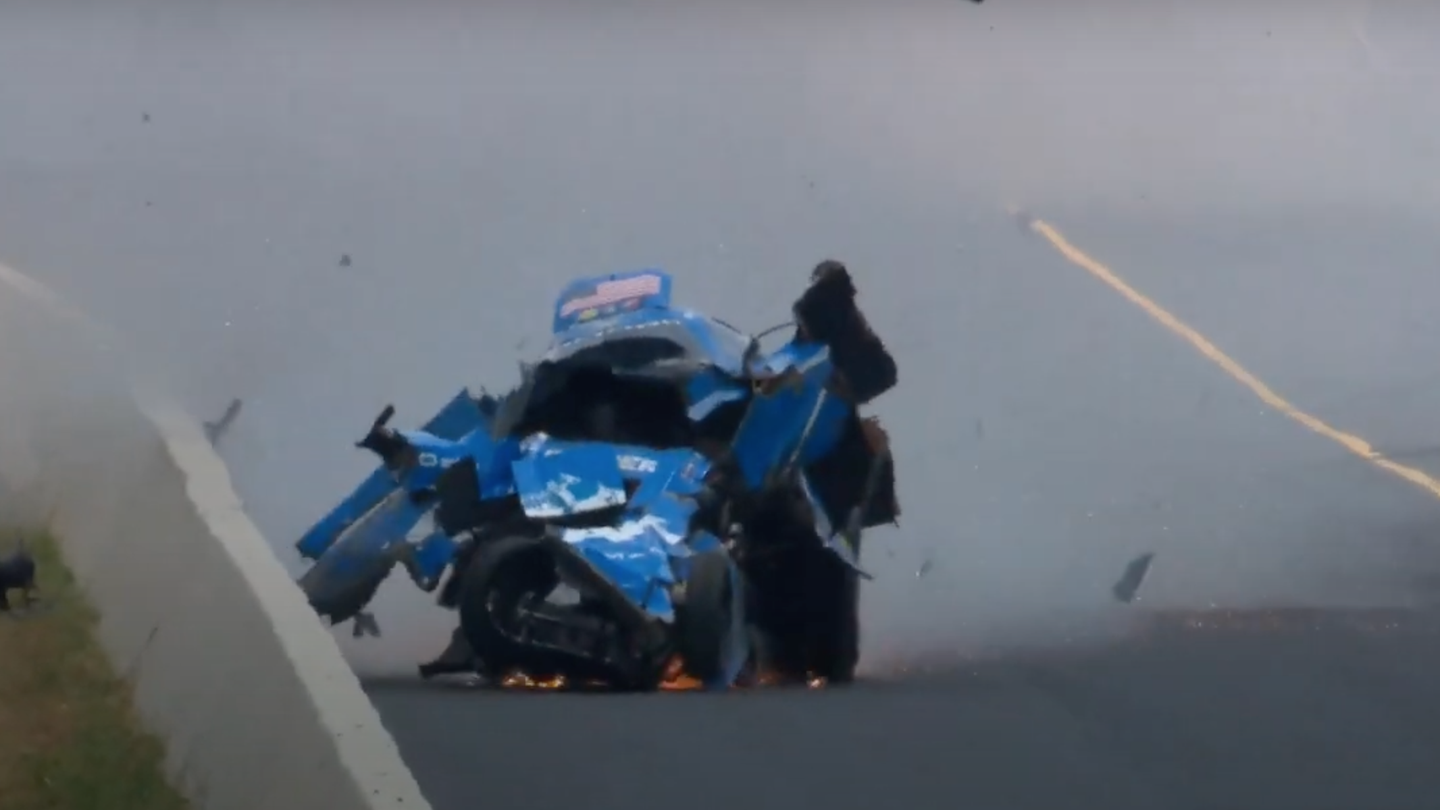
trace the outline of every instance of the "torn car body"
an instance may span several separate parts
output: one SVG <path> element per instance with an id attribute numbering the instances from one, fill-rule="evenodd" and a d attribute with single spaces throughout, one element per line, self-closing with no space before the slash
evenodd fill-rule
<path id="1" fill-rule="evenodd" d="M 825 262 L 794 306 L 794 334 L 775 350 L 716 318 L 672 305 L 670 275 L 653 270 L 577 280 L 562 291 L 555 306 L 552 345 L 537 362 L 522 366 L 521 384 L 501 398 L 462 391 L 418 430 L 391 429 L 389 407 L 358 445 L 379 455 L 381 467 L 300 539 L 296 548 L 314 564 L 299 580 L 314 609 L 333 623 L 368 621 L 365 608 L 396 565 L 460 617 L 452 648 L 422 669 L 423 675 L 465 670 L 497 678 L 513 671 L 640 689 L 654 688 L 678 664 L 686 674 L 716 688 L 728 687 L 760 668 L 777 676 L 848 681 L 857 663 L 861 532 L 899 517 L 888 438 L 875 420 L 862 417 L 859 408 L 897 384 L 896 364 L 858 310 L 851 276 L 838 262 Z"/>

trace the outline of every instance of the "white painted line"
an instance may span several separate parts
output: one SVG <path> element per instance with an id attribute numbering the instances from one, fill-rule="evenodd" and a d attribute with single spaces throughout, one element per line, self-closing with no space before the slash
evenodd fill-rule
<path id="1" fill-rule="evenodd" d="M 210 572 L 227 581 L 174 583 L 178 602 L 161 615 L 190 614 L 176 617 L 177 635 L 196 634 L 195 615 L 264 616 L 274 636 L 254 635 L 244 648 L 221 655 L 205 649 L 171 650 L 169 659 L 139 669 L 137 691 L 166 698 L 166 678 L 210 679 L 211 683 L 183 690 L 195 703 L 145 717 L 167 742 L 183 741 L 183 753 L 170 752 L 182 780 L 198 806 L 218 810 L 259 810 L 254 797 L 273 797 L 263 810 L 317 807 L 315 796 L 323 796 L 325 810 L 429 810 L 429 805 L 332 635 L 315 615 L 256 526 L 246 514 L 225 467 L 197 422 L 156 386 L 130 380 L 136 405 L 160 433 L 169 457 L 182 476 L 185 495 L 210 537 L 181 538 L 182 542 L 213 540 L 221 554 L 210 556 L 223 562 L 187 574 Z M 109 346 L 120 347 L 118 335 L 33 278 L 0 263 L 0 284 Z M 102 596 L 93 595 L 103 616 L 117 615 L 120 625 L 127 610 L 148 621 L 147 609 L 130 605 L 144 595 L 109 590 Z M 230 667 L 236 654 L 247 656 L 246 671 L 263 677 L 236 682 Z M 235 773 L 235 768 L 258 762 L 274 771 Z M 239 739 L 241 729 L 258 729 L 265 742 Z M 204 689 L 224 685 L 220 706 Z M 216 604 L 225 594 L 249 604 Z M 305 707 L 272 705 L 281 696 Z M 143 538 L 129 535 L 117 539 L 139 545 Z M 309 784 L 295 784 L 296 773 Z M 186 598 L 203 600 L 187 606 Z M 272 661 L 254 660 L 268 654 Z"/>

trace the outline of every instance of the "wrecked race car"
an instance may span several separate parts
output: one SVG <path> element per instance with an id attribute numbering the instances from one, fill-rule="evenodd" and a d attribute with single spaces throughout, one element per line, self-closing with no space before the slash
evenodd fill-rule
<path id="1" fill-rule="evenodd" d="M 858 309 L 851 275 L 842 264 L 822 262 L 793 308 L 794 320 L 753 337 L 713 317 L 672 305 L 672 277 L 656 269 L 577 280 L 563 290 L 555 305 L 550 349 L 536 362 L 522 365 L 521 384 L 502 397 L 463 391 L 418 430 L 392 429 L 388 406 L 358 445 L 380 456 L 381 467 L 296 543 L 302 556 L 315 562 L 298 580 L 315 611 L 335 624 L 353 621 L 355 635 L 379 629 L 365 608 L 396 565 L 460 619 L 449 648 L 419 669 L 422 676 L 473 672 L 494 680 L 514 674 L 648 691 L 680 673 L 715 689 L 766 673 L 767 679 L 850 681 L 859 657 L 858 606 L 861 533 L 899 518 L 888 435 L 858 409 L 897 384 L 896 363 Z M 772 351 L 762 348 L 762 339 L 785 329 L 791 336 Z"/>

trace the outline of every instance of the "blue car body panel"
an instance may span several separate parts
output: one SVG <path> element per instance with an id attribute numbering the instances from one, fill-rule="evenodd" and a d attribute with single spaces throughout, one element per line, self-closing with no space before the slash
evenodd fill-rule
<path id="1" fill-rule="evenodd" d="M 802 467 L 832 450 L 854 408 L 830 392 L 828 385 L 832 371 L 827 347 L 817 344 L 798 346 L 791 344 L 781 350 L 791 355 L 777 359 L 772 354 L 766 370 L 779 372 L 772 385 L 757 391 L 733 442 L 734 457 L 747 485 L 760 489 L 775 475 L 795 467 Z"/>
<path id="2" fill-rule="evenodd" d="M 827 517 L 825 508 L 820 502 L 813 489 L 808 478 L 802 474 L 798 477 L 800 486 L 814 516 L 814 531 L 826 548 L 834 554 L 846 565 L 862 577 L 870 579 L 871 575 L 861 567 L 858 551 L 854 546 L 852 538 L 840 527 L 833 526 Z"/>
<path id="3" fill-rule="evenodd" d="M 677 581 L 671 562 L 675 550 L 683 547 L 685 536 L 682 532 L 694 507 L 677 499 L 667 498 L 653 503 L 649 510 L 627 512 L 614 526 L 572 528 L 563 530 L 562 538 L 570 549 L 603 574 L 633 603 L 649 614 L 664 621 L 673 621 L 674 613 L 669 587 Z"/>
<path id="4" fill-rule="evenodd" d="M 700 422 L 713 413 L 720 407 L 728 403 L 743 401 L 751 395 L 749 383 L 738 380 L 732 375 L 715 368 L 710 368 L 697 373 L 686 386 L 687 415 L 692 422 Z"/>
<path id="5" fill-rule="evenodd" d="M 626 507 L 611 525 L 566 528 L 560 534 L 568 547 L 612 582 L 631 602 L 653 616 L 668 621 L 675 616 L 668 587 L 677 581 L 673 561 L 692 554 L 690 520 L 698 505 L 694 499 L 710 463 L 701 455 L 691 450 L 663 450 L 605 443 L 567 442 L 539 436 L 526 443 L 526 456 L 514 465 L 524 508 L 542 517 L 567 516 L 604 508 Z M 572 490 L 562 497 L 553 496 L 557 480 Z M 624 482 L 635 483 L 633 495 L 625 497 Z M 588 488 L 577 492 L 573 489 L 582 480 Z M 544 474 L 531 477 L 531 470 L 544 470 Z M 537 486 L 542 481 L 552 485 Z"/>
<path id="6" fill-rule="evenodd" d="M 624 505 L 627 497 L 614 446 L 601 443 L 554 443 L 541 433 L 531 438 L 524 449 L 525 454 L 511 465 L 522 508 L 527 516 L 539 520 L 554 520 Z"/>
<path id="7" fill-rule="evenodd" d="M 453 560 L 458 548 L 457 542 L 443 531 L 436 528 L 415 544 L 415 564 L 420 575 L 422 586 L 427 590 L 431 590 L 439 583 L 440 579 Z"/>
<path id="8" fill-rule="evenodd" d="M 339 539 L 331 544 L 302 578 L 307 594 L 314 603 L 328 603 L 334 600 L 346 599 L 348 594 L 363 591 L 387 577 L 395 561 L 390 553 L 396 544 L 406 542 L 406 536 L 420 518 L 411 519 L 413 508 L 407 492 L 398 488 L 393 490 L 369 511 L 365 517 L 344 531 Z"/>
<path id="9" fill-rule="evenodd" d="M 368 532 L 364 524 L 373 522 L 384 525 L 389 532 L 409 519 L 409 524 L 399 536 L 403 537 L 424 515 L 426 510 L 406 508 L 403 498 L 391 497 L 406 484 L 381 464 L 345 499 L 304 534 L 296 545 L 301 557 L 316 560 L 349 530 Z M 468 389 L 463 389 L 423 425 L 423 431 L 437 438 L 458 439 L 484 425 L 484 418 Z"/>

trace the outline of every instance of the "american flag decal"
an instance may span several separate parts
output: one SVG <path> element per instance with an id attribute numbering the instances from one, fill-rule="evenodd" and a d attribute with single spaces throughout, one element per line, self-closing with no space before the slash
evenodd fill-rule
<path id="1" fill-rule="evenodd" d="M 566 301 L 560 308 L 560 317 L 565 318 L 583 310 L 602 307 L 633 299 L 660 294 L 663 280 L 657 275 L 648 274 L 621 279 L 600 282 L 593 293 Z"/>

